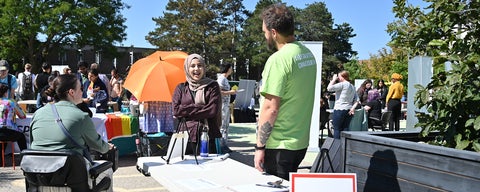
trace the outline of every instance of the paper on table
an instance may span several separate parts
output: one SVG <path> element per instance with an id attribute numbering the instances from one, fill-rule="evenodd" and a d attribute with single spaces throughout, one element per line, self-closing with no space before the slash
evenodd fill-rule
<path id="1" fill-rule="evenodd" d="M 247 184 L 243 185 L 229 186 L 227 188 L 236 192 L 253 192 L 251 191 L 260 192 L 284 192 L 289 191 L 289 188 L 274 188 L 270 187 L 256 186 L 256 184 Z"/>
<path id="2" fill-rule="evenodd" d="M 187 188 L 191 191 L 195 191 L 209 189 L 218 188 L 222 186 L 212 181 L 207 180 L 207 179 L 200 178 L 196 178 L 194 179 L 189 179 L 177 180 L 176 182 L 181 185 L 182 185 Z"/>

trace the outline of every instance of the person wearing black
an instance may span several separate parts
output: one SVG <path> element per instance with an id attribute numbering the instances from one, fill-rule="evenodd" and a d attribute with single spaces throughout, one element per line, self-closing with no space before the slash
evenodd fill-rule
<path id="1" fill-rule="evenodd" d="M 35 80 L 34 87 L 35 85 L 35 90 L 39 90 L 37 94 L 37 103 L 36 105 L 37 109 L 38 109 L 44 106 L 44 104 L 41 100 L 41 91 L 39 91 L 44 89 L 44 87 L 48 86 L 48 79 L 51 73 L 51 69 L 52 69 L 51 65 L 47 63 L 43 63 L 42 66 L 42 73 L 38 74 Z"/>
<path id="2" fill-rule="evenodd" d="M 99 79 L 98 72 L 96 69 L 92 69 L 88 72 L 88 76 L 89 80 L 84 83 L 83 88 L 83 98 L 84 98 L 83 102 L 89 105 L 87 106 L 89 107 L 95 107 L 97 113 L 105 113 L 107 110 L 107 105 L 109 96 L 108 93 L 106 85 Z"/>
<path id="3" fill-rule="evenodd" d="M 369 126 L 367 127 L 372 127 L 375 125 L 380 125 L 382 124 L 381 120 L 382 110 L 382 104 L 380 100 L 381 99 L 380 94 L 377 89 L 373 89 L 368 92 L 368 101 L 364 108 L 368 113 L 368 122 Z"/>
<path id="4" fill-rule="evenodd" d="M 376 88 L 380 95 L 380 97 L 379 99 L 382 104 L 382 108 L 385 108 L 386 104 L 386 99 L 388 92 L 388 88 L 385 84 L 384 80 L 382 79 L 380 79 L 377 83 L 377 84 Z"/>

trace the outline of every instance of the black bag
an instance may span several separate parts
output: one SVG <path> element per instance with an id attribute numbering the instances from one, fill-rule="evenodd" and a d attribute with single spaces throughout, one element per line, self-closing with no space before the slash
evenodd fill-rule
<path id="1" fill-rule="evenodd" d="M 169 142 L 170 142 L 171 136 L 167 135 L 162 135 L 160 136 L 156 134 L 147 134 L 143 132 L 140 131 L 138 134 L 137 147 L 137 156 L 141 157 L 156 156 L 165 156 L 167 153 Z"/>
<path id="2" fill-rule="evenodd" d="M 114 146 L 114 147 L 107 152 L 103 154 L 100 154 L 98 158 L 94 158 L 96 159 L 109 161 L 113 163 L 112 168 L 114 172 L 118 169 L 119 164 L 118 163 L 119 152 L 117 147 Z"/>

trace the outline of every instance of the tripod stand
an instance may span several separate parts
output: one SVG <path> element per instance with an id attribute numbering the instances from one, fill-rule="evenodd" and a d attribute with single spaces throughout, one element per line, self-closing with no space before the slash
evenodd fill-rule
<path id="1" fill-rule="evenodd" d="M 180 132 L 182 124 L 186 129 L 188 127 L 187 126 L 185 118 L 181 118 L 176 128 L 176 132 L 172 135 L 173 143 L 171 141 L 168 147 L 167 156 L 166 160 L 163 156 L 161 158 L 166 161 L 167 164 L 169 164 L 171 157 L 172 159 L 172 154 L 174 154 L 175 146 L 179 137 L 181 140 L 181 159 L 184 160 L 185 158 L 185 148 L 187 144 L 186 142 L 185 144 L 185 140 L 189 138 L 190 135 L 192 135 L 190 132 L 186 131 L 181 131 Z M 195 159 L 196 163 L 198 166 L 197 151 L 199 142 L 198 141 L 199 140 L 198 133 L 200 133 L 200 122 L 198 122 L 197 128 L 197 142 L 196 147 L 194 150 L 192 145 L 192 149 Z M 185 132 L 187 133 L 189 134 L 185 134 Z"/>

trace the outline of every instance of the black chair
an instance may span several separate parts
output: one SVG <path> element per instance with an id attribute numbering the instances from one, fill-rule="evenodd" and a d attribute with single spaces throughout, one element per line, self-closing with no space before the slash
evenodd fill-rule
<path id="1" fill-rule="evenodd" d="M 378 129 L 379 130 L 387 130 L 387 128 L 391 114 L 393 112 L 389 111 L 385 111 L 387 112 L 383 112 L 381 116 L 381 119 L 376 118 L 372 117 L 369 117 L 369 121 L 372 122 L 372 126 L 370 128 L 374 131 Z M 378 123 L 373 123 L 375 122 L 380 122 Z"/>
<path id="2" fill-rule="evenodd" d="M 112 184 L 112 179 L 108 177 L 104 177 L 100 182 L 96 183 L 96 179 L 102 172 L 106 171 L 112 167 L 112 162 L 107 161 L 93 165 L 88 171 L 86 167 L 87 162 L 82 155 L 75 151 L 55 151 L 33 150 L 22 150 L 21 155 L 22 159 L 20 165 L 25 177 L 26 191 L 42 191 L 41 189 L 45 187 L 53 187 L 68 188 L 75 192 L 84 192 L 89 191 L 93 192 L 107 190 Z M 89 186 L 89 176 L 91 179 L 91 189 Z"/>
<path id="3" fill-rule="evenodd" d="M 331 137 L 327 137 L 320 150 L 315 160 L 311 166 L 302 166 L 297 169 L 309 169 L 310 173 L 330 173 L 341 172 L 341 154 L 342 156 L 341 147 L 341 143 L 340 139 L 335 139 Z"/>

